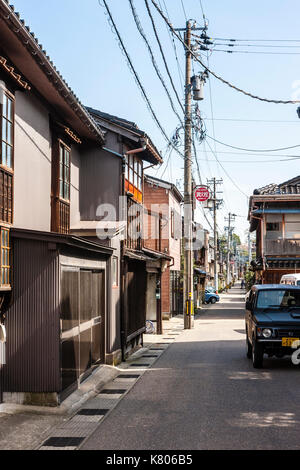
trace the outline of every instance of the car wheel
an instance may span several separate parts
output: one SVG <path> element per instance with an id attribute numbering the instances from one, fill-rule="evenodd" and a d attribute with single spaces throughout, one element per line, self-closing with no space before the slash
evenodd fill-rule
<path id="1" fill-rule="evenodd" d="M 216 303 L 216 299 L 215 298 L 211 298 L 211 303 L 214 304 Z"/>
<path id="2" fill-rule="evenodd" d="M 256 368 L 261 368 L 263 364 L 263 346 L 253 339 L 252 346 L 252 359 L 253 367 Z"/>

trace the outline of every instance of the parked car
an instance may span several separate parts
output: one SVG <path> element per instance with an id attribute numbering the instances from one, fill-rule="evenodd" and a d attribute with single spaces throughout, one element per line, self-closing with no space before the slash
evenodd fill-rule
<path id="1" fill-rule="evenodd" d="M 205 292 L 205 302 L 206 304 L 210 303 L 213 304 L 219 301 L 220 299 L 219 295 L 214 292 L 210 292 L 212 291 L 206 289 Z"/>
<path id="2" fill-rule="evenodd" d="M 300 273 L 295 273 L 293 274 L 287 274 L 282 276 L 280 282 L 280 284 L 286 284 L 291 285 L 300 286 Z"/>
<path id="3" fill-rule="evenodd" d="M 254 285 L 246 296 L 246 303 L 245 320 L 247 357 L 252 358 L 253 368 L 262 368 L 264 354 L 268 354 L 269 357 L 275 356 L 280 358 L 293 353 L 300 343 L 300 286 L 296 286 L 280 284 L 272 284 L 268 285 Z"/>
<path id="4" fill-rule="evenodd" d="M 211 286 L 207 286 L 205 290 L 213 293 L 218 294 L 218 291 L 214 288 L 216 287 Z"/>

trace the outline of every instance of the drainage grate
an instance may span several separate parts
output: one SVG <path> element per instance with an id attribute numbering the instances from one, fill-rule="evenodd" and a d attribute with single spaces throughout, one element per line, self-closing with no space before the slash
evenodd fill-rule
<path id="1" fill-rule="evenodd" d="M 140 374 L 120 374 L 122 375 L 118 375 L 117 378 L 117 379 L 121 378 L 123 379 L 128 378 L 132 379 L 141 377 L 140 376 Z"/>
<path id="2" fill-rule="evenodd" d="M 122 394 L 126 392 L 128 390 L 124 389 L 104 389 L 99 392 L 99 394 L 106 394 L 110 395 L 115 394 Z"/>
<path id="3" fill-rule="evenodd" d="M 156 358 L 160 356 L 156 355 L 144 355 L 141 357 L 148 358 Z"/>
<path id="4" fill-rule="evenodd" d="M 135 363 L 137 364 L 131 364 L 130 367 L 147 367 L 151 364 L 146 363 L 148 364 L 144 363 L 139 363 L 141 364 Z"/>
<path id="5" fill-rule="evenodd" d="M 110 410 L 106 409 L 81 409 L 77 414 L 77 415 L 90 416 L 102 416 L 106 415 L 106 413 Z"/>
<path id="6" fill-rule="evenodd" d="M 42 447 L 77 447 L 82 443 L 85 438 L 73 437 L 52 437 L 45 441 Z"/>

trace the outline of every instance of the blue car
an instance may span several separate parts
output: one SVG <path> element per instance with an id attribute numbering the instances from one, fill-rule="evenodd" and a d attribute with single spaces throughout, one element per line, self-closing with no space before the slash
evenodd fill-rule
<path id="1" fill-rule="evenodd" d="M 220 300 L 220 299 L 219 295 L 209 290 L 205 290 L 205 303 L 207 304 L 212 303 L 210 304 L 214 304 Z"/>

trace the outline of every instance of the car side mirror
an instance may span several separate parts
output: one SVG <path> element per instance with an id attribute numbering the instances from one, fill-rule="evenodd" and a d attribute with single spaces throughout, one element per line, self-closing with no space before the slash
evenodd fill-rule
<path id="1" fill-rule="evenodd" d="M 250 310 L 251 312 L 252 308 L 252 305 L 250 301 L 246 301 L 246 305 L 245 306 L 246 310 Z"/>

